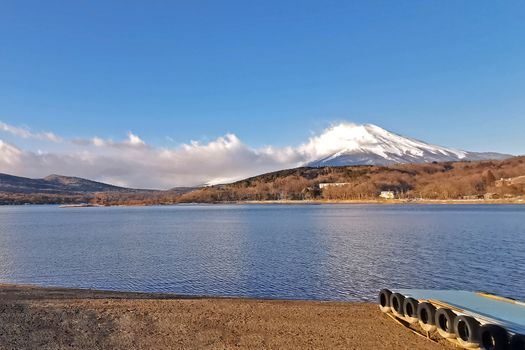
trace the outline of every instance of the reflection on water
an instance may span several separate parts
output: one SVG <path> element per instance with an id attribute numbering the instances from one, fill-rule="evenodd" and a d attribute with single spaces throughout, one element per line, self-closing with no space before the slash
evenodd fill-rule
<path id="1" fill-rule="evenodd" d="M 184 294 L 306 299 L 371 300 L 381 287 L 426 288 L 481 290 L 525 300 L 525 206 L 447 206 L 302 205 L 298 206 L 250 205 L 188 206 L 165 207 L 61 208 L 51 206 L 0 207 L 0 282 L 7 282 L 120 290 L 171 292 Z"/>

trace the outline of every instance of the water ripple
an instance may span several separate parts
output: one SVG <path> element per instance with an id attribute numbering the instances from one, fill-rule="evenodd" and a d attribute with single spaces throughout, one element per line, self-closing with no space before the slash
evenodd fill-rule
<path id="1" fill-rule="evenodd" d="M 525 300 L 525 206 L 369 206 L 347 205 L 285 206 L 233 206 L 210 206 L 139 207 L 62 209 L 50 206 L 0 207 L 0 282 L 31 283 L 46 285 L 114 290 L 168 292 L 195 295 L 242 296 L 272 298 L 337 300 L 373 300 L 378 289 L 388 287 L 480 290 Z"/>

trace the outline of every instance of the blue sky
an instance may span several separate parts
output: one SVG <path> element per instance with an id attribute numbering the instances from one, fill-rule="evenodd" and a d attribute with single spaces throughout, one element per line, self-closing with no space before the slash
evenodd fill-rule
<path id="1" fill-rule="evenodd" d="M 36 177 L 53 173 L 81 176 L 122 185 L 155 187 L 223 181 L 295 165 L 320 152 L 309 151 L 315 137 L 329 138 L 331 127 L 351 128 L 348 123 L 373 123 L 391 131 L 439 145 L 469 150 L 525 154 L 525 1 L 517 1 L 227 1 L 7 1 L 0 2 L 0 172 Z"/>
<path id="2" fill-rule="evenodd" d="M 230 131 L 252 146 L 272 145 L 280 146 L 297 144 L 331 124 L 343 120 L 361 123 L 373 123 L 393 131 L 431 142 L 465 149 L 525 153 L 525 44 L 525 1 L 136 1 L 49 1 L 1 1 L 0 9 L 0 120 L 13 125 L 25 125 L 34 130 L 51 131 L 65 137 L 101 137 L 124 138 L 129 130 L 154 145 L 211 140 Z"/>

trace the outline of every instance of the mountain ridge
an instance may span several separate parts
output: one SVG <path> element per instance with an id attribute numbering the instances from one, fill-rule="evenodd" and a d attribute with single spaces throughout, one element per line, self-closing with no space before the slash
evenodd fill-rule
<path id="1" fill-rule="evenodd" d="M 17 193 L 47 193 L 51 194 L 72 193 L 114 192 L 123 192 L 138 191 L 140 190 L 122 187 L 77 177 L 58 175 L 54 174 L 41 178 L 35 179 L 2 173 L 0 173 L 0 192 Z"/>
<path id="2" fill-rule="evenodd" d="M 460 161 L 488 160 L 490 159 L 499 160 L 513 157 L 513 155 L 490 152 L 473 152 L 435 145 L 422 141 L 391 132 L 373 124 L 342 124 L 333 128 L 324 139 L 319 140 L 318 146 L 325 147 L 332 150 L 327 154 L 317 159 L 306 163 L 305 166 L 315 167 L 330 166 L 375 165 L 383 166 L 397 164 Z"/>
<path id="3" fill-rule="evenodd" d="M 302 167 L 271 172 L 248 178 L 233 183 L 195 188 L 175 188 L 168 190 L 133 190 L 77 178 L 53 175 L 46 179 L 29 179 L 0 173 L 0 204 L 82 204 L 89 203 L 93 205 L 150 205 L 186 203 L 213 203 L 247 201 L 282 200 L 314 200 L 365 199 L 376 200 L 380 191 L 391 191 L 401 198 L 408 199 L 440 199 L 483 198 L 487 195 L 492 199 L 494 195 L 519 201 L 525 200 L 525 187 L 519 184 L 501 185 L 501 180 L 525 175 L 525 156 L 503 160 L 469 161 L 414 164 L 400 164 L 389 166 L 380 166 Z M 71 181 L 93 183 L 98 186 L 102 185 L 106 192 L 73 192 L 67 184 Z M 32 186 L 51 185 L 57 181 L 67 183 L 61 193 L 54 188 L 39 188 L 33 192 L 26 190 Z M 25 192 L 19 187 L 13 192 L 13 186 L 5 192 L 7 180 L 13 182 L 27 181 Z M 333 186 L 325 190 L 321 188 L 320 183 L 344 183 L 343 187 Z M 123 190 L 115 192 L 115 188 Z"/>
<path id="4" fill-rule="evenodd" d="M 367 165 L 380 166 L 387 166 L 396 164 L 471 161 L 488 160 L 500 160 L 513 157 L 512 155 L 490 152 L 472 152 L 435 145 L 394 133 L 372 124 L 360 124 L 342 123 L 332 128 L 327 132 L 316 138 L 312 139 L 310 143 L 303 145 L 302 151 L 306 153 L 311 152 L 321 157 L 315 160 L 306 162 L 302 167 L 333 167 Z M 43 178 L 35 179 L 0 173 L 0 192 L 28 194 L 34 193 L 45 194 L 91 194 L 100 192 L 127 193 L 140 193 L 161 191 L 152 189 L 139 189 L 122 187 L 77 177 L 52 174 Z M 174 187 L 168 190 L 174 193 L 186 193 L 203 186 L 194 186 L 190 187 Z"/>

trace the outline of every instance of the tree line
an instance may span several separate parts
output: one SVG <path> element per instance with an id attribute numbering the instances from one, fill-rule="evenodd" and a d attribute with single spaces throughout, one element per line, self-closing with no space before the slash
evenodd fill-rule
<path id="1" fill-rule="evenodd" d="M 402 164 L 385 167 L 375 166 L 326 167 L 316 168 L 298 168 L 261 175 L 231 184 L 207 187 L 182 195 L 178 202 L 214 202 L 237 201 L 290 200 L 313 200 L 317 199 L 334 200 L 364 200 L 377 199 L 381 191 L 392 191 L 398 199 L 449 199 L 478 198 L 490 193 L 503 198 L 525 195 L 525 186 L 521 185 L 496 187 L 496 179 L 525 175 L 525 157 L 516 157 L 511 159 L 499 161 L 453 162 L 421 164 Z M 321 183 L 338 183 L 343 185 L 318 188 Z"/>
<path id="2" fill-rule="evenodd" d="M 100 205 L 147 205 L 187 203 L 210 203 L 248 201 L 289 200 L 366 200 L 377 199 L 381 191 L 392 191 L 398 199 L 440 199 L 445 200 L 471 198 L 481 198 L 489 193 L 500 198 L 525 196 L 525 185 L 511 185 L 497 186 L 495 181 L 501 178 L 509 178 L 525 175 L 525 157 L 515 157 L 510 159 L 498 161 L 454 162 L 415 164 L 403 164 L 388 166 L 369 166 L 323 167 L 316 168 L 304 167 L 274 172 L 257 176 L 229 184 L 211 186 L 191 190 L 187 189 L 183 190 L 127 192 L 101 192 L 86 194 L 32 194 L 0 193 L 0 204 L 22 204 L 26 203 L 45 204 L 88 203 Z M 337 186 L 329 186 L 321 189 L 319 185 L 325 183 L 341 183 L 345 185 Z"/>

